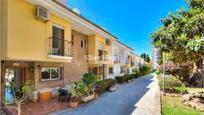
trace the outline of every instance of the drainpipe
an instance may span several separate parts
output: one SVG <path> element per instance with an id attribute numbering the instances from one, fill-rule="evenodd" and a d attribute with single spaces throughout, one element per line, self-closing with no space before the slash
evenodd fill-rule
<path id="1" fill-rule="evenodd" d="M 63 83 L 63 88 L 65 85 L 64 81 L 65 73 L 65 69 L 64 71 L 65 66 L 64 65 L 64 61 L 63 64 L 63 79 L 62 77 Z"/>

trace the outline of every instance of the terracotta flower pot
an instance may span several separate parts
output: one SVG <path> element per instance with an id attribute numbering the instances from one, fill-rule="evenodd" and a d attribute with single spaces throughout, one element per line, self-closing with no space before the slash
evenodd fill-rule
<path id="1" fill-rule="evenodd" d="M 69 104 L 71 108 L 77 108 L 79 104 L 79 101 L 74 101 L 76 102 L 70 102 Z"/>
<path id="2" fill-rule="evenodd" d="M 94 99 L 97 99 L 98 98 L 98 94 L 95 93 Z"/>

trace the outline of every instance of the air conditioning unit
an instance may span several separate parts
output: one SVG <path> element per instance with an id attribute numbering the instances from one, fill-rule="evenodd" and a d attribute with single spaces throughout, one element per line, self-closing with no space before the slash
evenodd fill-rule
<path id="1" fill-rule="evenodd" d="M 111 45 L 111 40 L 110 39 L 106 39 L 106 45 L 109 46 Z"/>
<path id="2" fill-rule="evenodd" d="M 36 13 L 37 18 L 38 18 L 46 22 L 50 20 L 50 12 L 45 8 L 41 6 L 37 6 Z"/>

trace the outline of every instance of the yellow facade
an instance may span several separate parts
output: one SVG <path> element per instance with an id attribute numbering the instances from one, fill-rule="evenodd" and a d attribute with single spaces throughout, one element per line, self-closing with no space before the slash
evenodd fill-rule
<path id="1" fill-rule="evenodd" d="M 131 61 L 131 65 L 130 63 L 131 67 L 133 67 L 135 63 L 135 57 L 132 53 L 131 55 L 131 59 L 130 57 Z"/>
<path id="2" fill-rule="evenodd" d="M 129 62 L 126 64 L 127 68 L 131 68 L 133 66 L 132 63 L 134 63 L 135 58 L 133 54 L 131 54 L 129 55 L 130 59 L 129 57 Z"/>
<path id="3" fill-rule="evenodd" d="M 107 56 L 110 57 L 112 56 L 112 47 L 111 45 L 107 45 L 106 43 L 106 39 L 98 35 L 91 35 L 90 37 L 89 35 L 88 42 L 88 55 L 92 57 L 98 57 L 99 55 L 99 50 L 98 52 L 99 48 L 99 42 L 103 44 L 103 50 L 107 52 Z M 94 60 L 89 60 L 89 64 L 113 64 L 112 60 L 110 59 L 103 61 L 92 59 Z"/>
<path id="4" fill-rule="evenodd" d="M 7 28 L 7 13 L 8 5 L 6 0 L 1 0 L 0 2 L 1 6 L 0 7 L 0 14 L 1 12 L 0 18 L 1 22 L 0 23 L 1 28 L 0 29 L 0 44 L 1 42 L 0 47 L 1 45 L 0 50 L 0 55 L 2 59 L 3 55 L 6 55 L 6 50 L 8 50 L 4 47 L 6 47 L 6 40 L 7 42 L 6 38 L 5 40 L 2 39 L 7 37 L 7 30 L 6 32 Z"/>
<path id="5" fill-rule="evenodd" d="M 66 60 L 60 59 L 48 58 L 49 42 L 49 37 L 52 37 L 52 25 L 55 24 L 59 25 L 63 27 L 64 27 L 65 36 L 65 40 L 70 41 L 71 41 L 71 23 L 53 14 L 51 14 L 50 21 L 47 22 L 47 23 L 37 19 L 35 15 L 36 13 L 36 6 L 28 3 L 26 1 L 22 0 L 3 0 L 4 4 L 4 8 L 3 9 L 5 13 L 3 16 L 3 25 L 2 25 L 4 29 L 2 40 L 2 56 L 4 59 L 13 60 L 22 60 L 41 61 L 62 62 L 67 62 L 72 61 L 68 59 Z"/>
<path id="6" fill-rule="evenodd" d="M 0 2 L 0 46 L 3 44 L 1 42 L 2 38 L 2 0 Z M 0 60 L 2 56 L 1 57 L 2 53 L 1 55 L 1 49 L 2 51 L 1 46 L 0 49 Z"/>

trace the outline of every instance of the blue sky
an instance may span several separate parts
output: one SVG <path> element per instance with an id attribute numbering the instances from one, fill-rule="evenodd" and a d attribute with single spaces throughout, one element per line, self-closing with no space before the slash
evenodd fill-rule
<path id="1" fill-rule="evenodd" d="M 134 49 L 136 54 L 140 54 L 144 52 L 149 54 L 151 57 L 151 47 L 152 49 L 150 34 L 160 26 L 160 22 L 159 22 L 162 17 L 164 17 L 171 11 L 173 12 L 180 8 L 184 8 L 186 7 L 185 0 L 68 0 L 68 5 L 72 7 L 75 7 L 79 9 L 81 14 L 82 15 L 98 25 L 105 28 L 110 32 L 119 38 L 119 40 L 126 44 Z"/>

